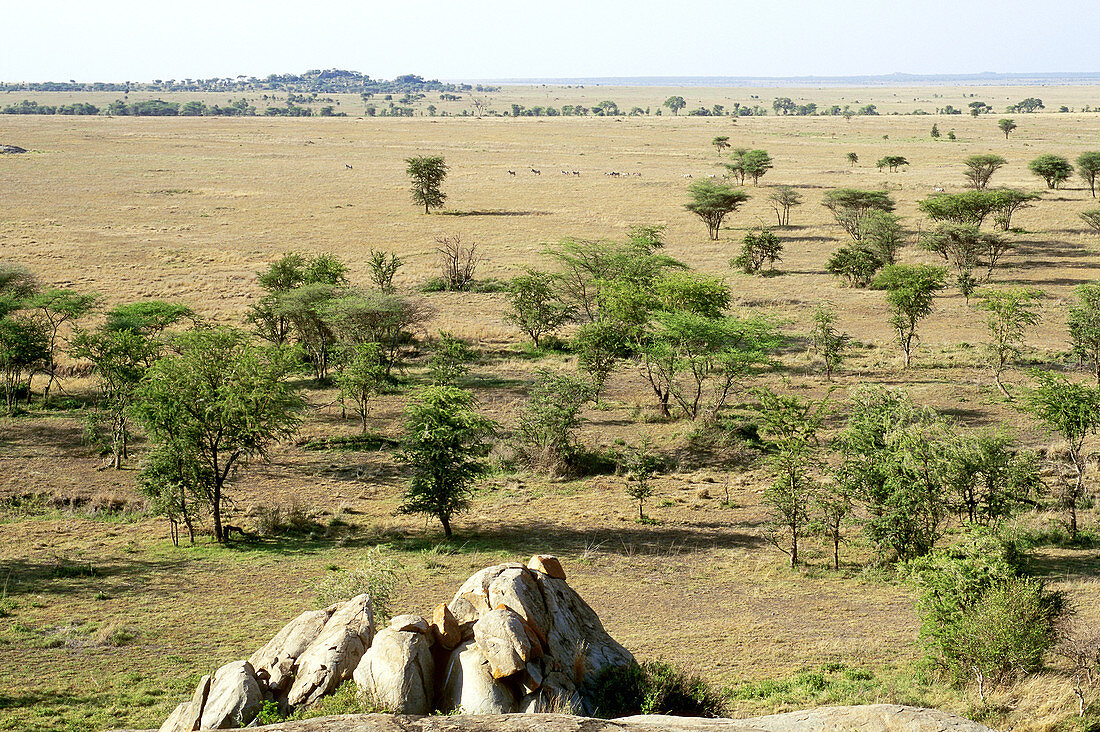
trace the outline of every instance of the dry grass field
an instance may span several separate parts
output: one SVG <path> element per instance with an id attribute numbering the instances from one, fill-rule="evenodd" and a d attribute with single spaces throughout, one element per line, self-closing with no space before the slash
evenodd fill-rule
<path id="1" fill-rule="evenodd" d="M 952 414 L 966 427 L 1006 424 L 1030 447 L 1053 441 L 998 394 L 976 348 L 985 337 L 981 316 L 950 288 L 924 323 L 913 369 L 903 371 L 881 292 L 846 288 L 824 270 L 827 257 L 847 238 L 819 202 L 830 187 L 887 188 L 912 234 L 926 226 L 915 204 L 934 190 L 963 191 L 962 159 L 990 151 L 1008 159 L 992 183 L 1043 192 L 1042 200 L 1013 218 L 1015 247 L 993 282 L 1042 288 L 1044 319 L 1028 343 L 1027 364 L 1067 361 L 1066 307 L 1074 285 L 1100 279 L 1100 239 L 1077 216 L 1095 203 L 1079 179 L 1051 192 L 1026 167 L 1043 152 L 1069 157 L 1100 148 L 1100 113 L 1048 111 L 1100 102 L 1097 88 L 652 89 L 517 87 L 492 95 L 494 106 L 616 101 L 621 108 L 653 106 L 677 92 L 693 107 L 783 96 L 826 103 L 876 103 L 882 117 L 662 117 L 562 118 L 141 118 L 0 116 L 0 143 L 27 147 L 29 154 L 0 156 L 0 258 L 30 268 L 45 285 L 102 293 L 106 305 L 153 298 L 184 302 L 211 321 L 242 326 L 247 305 L 260 295 L 255 273 L 286 252 L 332 253 L 349 265 L 351 282 L 366 286 L 370 249 L 394 251 L 407 261 L 396 284 L 410 291 L 437 273 L 434 237 L 453 234 L 478 245 L 485 258 L 477 277 L 504 279 L 546 262 L 540 250 L 561 238 L 622 239 L 632 224 L 664 225 L 668 254 L 730 283 L 738 310 L 771 312 L 793 336 L 807 333 L 814 305 L 830 301 L 860 348 L 839 376 L 832 399 L 842 407 L 849 389 L 864 382 L 906 387 L 918 401 Z M 478 567 L 539 552 L 561 555 L 571 582 L 600 614 L 611 634 L 641 658 L 663 658 L 734 688 L 833 664 L 869 672 L 862 683 L 841 684 L 842 669 L 823 672 L 828 684 L 793 684 L 787 697 L 741 695 L 736 714 L 837 701 L 897 701 L 942 706 L 1012 730 L 1068 729 L 1077 705 L 1066 680 L 1050 674 L 998 692 L 982 707 L 973 691 L 913 679 L 917 625 L 911 588 L 856 563 L 866 554 L 853 533 L 847 568 L 831 573 L 825 547 L 814 544 L 800 573 L 760 538 L 766 477 L 759 466 L 729 472 L 686 450 L 691 423 L 647 420 L 651 393 L 638 373 L 617 372 L 603 406 L 586 411 L 581 441 L 590 446 L 636 444 L 645 436 L 681 459 L 679 472 L 662 476 L 647 509 L 658 523 L 640 526 L 618 476 L 561 482 L 530 474 L 494 474 L 479 490 L 471 512 L 456 519 L 456 541 L 445 546 L 434 523 L 396 515 L 405 475 L 389 453 L 311 449 L 309 439 L 357 432 L 354 420 L 343 421 L 330 391 L 308 388 L 310 408 L 299 438 L 243 472 L 231 491 L 242 522 L 253 507 L 278 505 L 313 517 L 314 533 L 263 542 L 173 548 L 164 521 L 145 515 L 134 485 L 137 460 L 114 472 L 82 443 L 79 410 L 36 411 L 0 422 L 0 590 L 8 603 L 0 616 L 0 729 L 91 729 L 156 725 L 203 674 L 258 647 L 286 620 L 314 603 L 316 584 L 335 568 L 354 568 L 376 544 L 403 564 L 397 607 L 427 612 Z M 574 368 L 565 354 L 533 357 L 516 330 L 502 322 L 502 294 L 421 294 L 434 313 L 424 335 L 448 329 L 480 349 L 471 379 L 485 413 L 512 425 L 537 367 Z M 776 162 L 715 243 L 684 206 L 688 181 L 719 172 L 712 137 L 728 134 L 735 147 L 765 148 Z M 746 276 L 729 268 L 746 229 L 775 222 L 766 195 L 778 183 L 796 187 L 806 199 L 780 234 L 786 246 L 777 276 Z M 1054 587 L 1067 591 L 1081 618 L 1100 621 L 1100 550 L 1046 547 L 1036 558 Z M 404 158 L 420 154 L 442 154 L 450 167 L 444 211 L 425 216 L 409 200 Z M 996 125 L 998 117 L 889 115 L 982 99 L 997 107 L 1032 95 L 1045 99 L 1047 113 L 1013 115 L 1019 127 L 1007 141 Z M 814 357 L 798 349 L 783 356 L 785 387 L 818 397 L 827 393 Z M 406 393 L 385 397 L 373 413 L 372 431 L 396 437 Z M 878 171 L 876 158 L 903 154 L 912 164 L 896 174 Z M 26 97 L 67 104 L 91 96 L 9 94 L 0 105 Z M 90 396 L 91 382 L 73 377 L 61 385 L 71 396 Z M 1029 513 L 1017 521 L 1038 530 L 1056 518 Z M 932 256 L 909 245 L 902 262 L 933 262 Z M 1027 374 L 1013 368 L 1007 381 L 1023 384 Z M 359 111 L 363 103 L 351 96 L 340 107 Z M 946 137 L 929 137 L 934 122 Z"/>

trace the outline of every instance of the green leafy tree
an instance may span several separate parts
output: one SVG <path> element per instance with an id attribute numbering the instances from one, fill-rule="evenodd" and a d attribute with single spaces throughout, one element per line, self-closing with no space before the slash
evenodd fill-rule
<path id="1" fill-rule="evenodd" d="M 757 186 L 760 178 L 769 170 L 775 166 L 772 157 L 765 150 L 759 149 L 754 149 L 746 152 L 741 158 L 741 169 L 745 175 L 752 178 L 754 186 Z"/>
<path id="2" fill-rule="evenodd" d="M 746 148 L 735 148 L 730 155 L 731 162 L 721 164 L 727 171 L 726 176 L 730 178 L 736 178 L 740 186 L 744 185 L 747 172 L 745 166 L 745 158 L 750 151 Z"/>
<path id="3" fill-rule="evenodd" d="M 1031 172 L 1044 180 L 1049 189 L 1055 189 L 1071 177 L 1073 173 L 1073 166 L 1066 158 L 1052 154 L 1043 154 L 1029 163 L 1028 167 Z"/>
<path id="4" fill-rule="evenodd" d="M 855 152 L 848 152 L 846 155 L 846 159 L 849 165 L 852 166 L 858 164 L 859 160 L 858 154 Z"/>
<path id="5" fill-rule="evenodd" d="M 1100 283 L 1088 283 L 1075 287 L 1075 301 L 1070 305 L 1068 317 L 1068 327 L 1073 349 L 1081 361 L 1089 363 L 1096 379 L 1097 386 L 1100 387 Z"/>
<path id="6" fill-rule="evenodd" d="M 1100 209 L 1092 209 L 1081 213 L 1080 217 L 1086 224 L 1100 234 Z"/>
<path id="7" fill-rule="evenodd" d="M 913 403 L 906 393 L 879 385 L 860 385 L 851 394 L 846 427 L 834 442 L 841 458 L 834 475 L 837 486 L 860 504 L 866 517 L 863 523 L 864 533 L 881 559 L 907 559 L 927 554 L 941 537 L 948 512 L 948 445 L 951 435 L 950 427 L 931 410 Z"/>
<path id="8" fill-rule="evenodd" d="M 1005 396 L 1012 399 L 1001 379 L 1003 373 L 1014 358 L 1020 355 L 1028 330 L 1036 326 L 1041 318 L 1039 310 L 1043 293 L 1037 290 L 1022 288 L 1011 288 L 1001 290 L 987 289 L 978 291 L 976 307 L 987 313 L 986 323 L 989 339 L 987 345 L 996 384 Z"/>
<path id="9" fill-rule="evenodd" d="M 571 318 L 573 311 L 571 307 L 561 302 L 556 287 L 557 277 L 553 274 L 532 269 L 528 269 L 526 274 L 513 278 L 509 284 L 506 296 L 510 310 L 504 314 L 505 321 L 511 323 L 530 336 L 536 349 L 540 347 L 540 338 L 544 335 L 553 333 Z"/>
<path id="10" fill-rule="evenodd" d="M 203 328 L 182 333 L 173 340 L 173 353 L 160 358 L 145 374 L 135 393 L 134 410 L 153 440 L 162 446 L 179 448 L 209 479 L 202 484 L 204 500 L 211 510 L 215 542 L 222 543 L 228 539 L 227 527 L 223 524 L 225 486 L 231 474 L 255 458 L 265 456 L 270 445 L 295 433 L 304 403 L 286 381 L 291 366 L 279 350 L 255 346 L 245 332 L 229 328 Z"/>
<path id="11" fill-rule="evenodd" d="M 940 255 L 945 261 L 954 267 L 959 278 L 964 278 L 972 282 L 977 282 L 971 275 L 977 267 L 984 267 L 986 271 L 983 279 L 988 279 L 1004 254 L 1012 249 L 1012 245 L 1000 235 L 980 231 L 975 225 L 942 224 L 921 236 L 920 244 L 922 248 Z"/>
<path id="12" fill-rule="evenodd" d="M 930 136 L 934 139 L 938 139 L 941 137 L 941 133 L 936 123 L 934 123 L 931 129 Z"/>
<path id="13" fill-rule="evenodd" d="M 712 143 L 717 151 L 718 155 L 721 155 L 724 149 L 728 148 L 730 145 L 728 136 L 717 136 L 713 138 Z"/>
<path id="14" fill-rule="evenodd" d="M 904 246 L 906 232 L 898 215 L 875 209 L 867 212 L 860 222 L 860 235 L 859 240 L 863 246 L 875 253 L 884 264 L 895 264 L 898 249 Z"/>
<path id="15" fill-rule="evenodd" d="M 330 339 L 331 347 L 337 349 L 341 344 L 374 343 L 379 344 L 379 358 L 387 379 L 391 378 L 394 369 L 399 368 L 403 360 L 416 343 L 413 334 L 429 318 L 430 313 L 421 301 L 376 291 L 337 290 L 332 299 L 320 303 L 321 324 L 327 331 L 323 336 Z"/>
<path id="16" fill-rule="evenodd" d="M 793 188 L 789 186 L 784 185 L 776 187 L 769 195 L 768 199 L 777 215 L 778 225 L 782 227 L 790 226 L 790 213 L 791 209 L 803 203 L 803 198 L 801 194 Z"/>
<path id="17" fill-rule="evenodd" d="M 1097 177 L 1100 176 L 1100 152 L 1084 152 L 1077 159 L 1077 172 L 1080 177 L 1088 183 L 1091 196 L 1096 199 L 1096 185 Z"/>
<path id="18" fill-rule="evenodd" d="M 944 288 L 945 270 L 941 267 L 922 265 L 891 265 L 883 269 L 875 278 L 874 287 L 886 290 L 887 303 L 891 314 L 890 322 L 894 329 L 905 358 L 904 367 L 910 367 L 912 351 L 919 339 L 916 332 L 919 322 L 931 313 L 935 295 Z"/>
<path id="19" fill-rule="evenodd" d="M 342 366 L 335 379 L 341 400 L 350 400 L 354 405 L 356 414 L 360 417 L 362 435 L 367 433 L 367 421 L 373 401 L 387 389 L 387 374 L 380 355 L 381 347 L 377 342 L 362 342 L 346 345 Z"/>
<path id="20" fill-rule="evenodd" d="M 579 368 L 589 375 L 594 400 L 598 402 L 605 383 L 619 361 L 627 357 L 630 352 L 628 326 L 612 318 L 600 318 L 589 323 L 582 324 L 573 335 L 573 351 L 577 356 Z"/>
<path id="21" fill-rule="evenodd" d="M 477 359 L 477 353 L 463 340 L 446 331 L 440 331 L 438 340 L 434 343 L 428 361 L 428 371 L 433 385 L 455 386 L 459 380 L 469 372 L 471 363 Z"/>
<path id="22" fill-rule="evenodd" d="M 984 190 L 993 174 L 1008 161 L 996 154 L 976 154 L 968 157 L 964 162 L 964 175 L 975 190 Z"/>
<path id="23" fill-rule="evenodd" d="M 850 286 L 863 288 L 869 286 L 877 274 L 885 264 L 877 253 L 862 245 L 858 244 L 839 248 L 830 257 L 826 265 L 827 272 L 846 279 Z"/>
<path id="24" fill-rule="evenodd" d="M 715 241 L 719 240 L 719 232 L 722 222 L 727 215 L 737 210 L 750 197 L 744 191 L 714 182 L 708 179 L 702 179 L 693 182 L 687 190 L 692 199 L 684 207 L 702 219 L 707 226 L 710 239 Z"/>
<path id="25" fill-rule="evenodd" d="M 966 522 L 994 528 L 1016 511 L 1041 484 L 1036 453 L 1020 450 L 1013 437 L 1002 431 L 982 431 L 975 434 L 961 433 L 949 446 L 949 484 L 954 491 L 960 516 Z"/>
<path id="26" fill-rule="evenodd" d="M 765 228 L 758 230 L 748 232 L 743 239 L 742 253 L 731 261 L 731 266 L 740 269 L 747 274 L 754 274 L 760 270 L 765 263 L 772 265 L 781 259 L 783 243 L 771 230 Z"/>
<path id="27" fill-rule="evenodd" d="M 580 425 L 580 411 L 592 395 L 591 387 L 581 379 L 570 374 L 558 373 L 544 369 L 539 371 L 530 392 L 529 400 L 521 416 L 513 438 L 513 444 L 518 458 L 529 467 L 554 475 L 566 473 L 572 468 L 578 449 L 575 442 L 575 434 Z"/>
<path id="28" fill-rule="evenodd" d="M 1029 97 L 1010 107 L 1008 111 L 1010 112 L 1017 111 L 1015 112 L 1031 113 L 1044 108 L 1043 100 L 1033 97 Z"/>
<path id="29" fill-rule="evenodd" d="M 372 283 L 383 293 L 393 293 L 395 288 L 393 282 L 395 275 L 404 264 L 403 260 L 395 254 L 371 249 L 368 264 Z"/>
<path id="30" fill-rule="evenodd" d="M 1037 382 L 1036 386 L 1027 392 L 1026 407 L 1047 429 L 1060 435 L 1066 443 L 1066 453 L 1074 473 L 1073 479 L 1061 481 L 1061 500 L 1063 507 L 1069 514 L 1068 525 L 1071 542 L 1076 540 L 1078 531 L 1077 508 L 1085 493 L 1085 477 L 1086 464 L 1083 449 L 1086 436 L 1100 432 L 1100 387 L 1093 388 L 1070 381 L 1066 377 L 1048 372 L 1036 371 L 1034 375 Z"/>
<path id="31" fill-rule="evenodd" d="M 653 495 L 652 478 L 661 467 L 661 462 L 659 456 L 653 453 L 648 440 L 643 440 L 641 445 L 630 450 L 622 466 L 628 476 L 626 488 L 627 495 L 638 502 L 639 515 L 637 520 L 642 523 L 648 522 L 644 512 L 644 501 Z"/>
<path id="32" fill-rule="evenodd" d="M 991 195 L 992 211 L 995 228 L 1006 232 L 1010 230 L 1013 215 L 1020 209 L 1029 207 L 1032 202 L 1041 199 L 1041 194 L 1034 192 L 1028 192 L 1017 189 L 1002 188 L 990 191 Z"/>
<path id="33" fill-rule="evenodd" d="M 442 208 L 446 197 L 441 188 L 449 169 L 442 156 L 415 156 L 404 159 L 407 165 L 406 172 L 411 181 L 411 192 L 414 202 L 419 205 L 423 205 L 426 215 L 433 208 Z"/>
<path id="34" fill-rule="evenodd" d="M 831 381 L 833 372 L 843 362 L 851 337 L 840 331 L 836 326 L 837 317 L 834 309 L 827 305 L 818 305 L 813 316 L 813 325 L 812 338 L 814 348 L 822 358 L 825 368 L 826 381 Z"/>
<path id="35" fill-rule="evenodd" d="M 667 98 L 662 105 L 672 111 L 674 115 L 678 114 L 678 111 L 687 106 L 687 101 L 681 96 L 675 95 Z"/>
<path id="36" fill-rule="evenodd" d="M 43 403 L 48 405 L 51 388 L 56 379 L 57 361 L 61 346 L 61 329 L 67 325 L 71 327 L 81 318 L 89 313 L 99 301 L 98 295 L 78 293 L 67 289 L 51 289 L 36 294 L 28 300 L 27 306 L 35 309 L 43 325 L 47 338 L 47 355 L 42 365 L 43 370 L 47 377 L 47 382 L 43 389 Z"/>
<path id="37" fill-rule="evenodd" d="M 426 514 L 439 519 L 447 539 L 452 537 L 451 519 L 457 513 L 467 510 L 474 483 L 489 469 L 484 460 L 491 448 L 490 439 L 495 435 L 496 424 L 474 411 L 475 399 L 472 393 L 451 386 L 435 385 L 426 388 L 414 396 L 406 407 L 404 433 L 399 458 L 410 467 L 412 475 L 399 512 L 406 514 Z"/>
<path id="38" fill-rule="evenodd" d="M 773 443 L 767 462 L 774 481 L 764 494 L 764 502 L 770 513 L 769 529 L 766 534 L 770 542 L 788 555 L 791 569 L 799 564 L 799 543 L 808 531 L 815 500 L 821 489 L 815 473 L 823 464 L 818 452 L 818 433 L 829 413 L 828 399 L 804 401 L 794 396 L 780 395 L 768 389 L 758 389 L 756 394 L 760 402 L 759 410 L 765 433 Z"/>
<path id="39" fill-rule="evenodd" d="M 1004 133 L 1006 140 L 1009 138 L 1009 134 L 1017 128 L 1016 123 L 1010 118 L 1003 118 L 998 121 L 998 128 Z"/>
<path id="40" fill-rule="evenodd" d="M 0 318 L 0 379 L 2 377 L 6 408 L 9 414 L 15 411 L 21 387 L 27 390 L 28 402 L 30 393 L 30 374 L 50 358 L 49 335 L 43 325 L 32 318 L 22 315 L 8 315 Z M 22 380 L 25 373 L 28 381 Z"/>
<path id="41" fill-rule="evenodd" d="M 892 172 L 897 172 L 900 167 L 909 166 L 909 161 L 903 156 L 892 155 L 885 156 L 876 161 L 876 167 L 881 170 L 885 168 Z"/>
<path id="42" fill-rule="evenodd" d="M 862 235 L 861 222 L 870 210 L 878 210 L 890 213 L 896 208 L 894 202 L 886 192 L 843 188 L 826 191 L 821 204 L 830 211 L 838 223 L 854 240 L 859 241 Z"/>
<path id="43" fill-rule="evenodd" d="M 935 194 L 918 202 L 918 208 L 934 221 L 980 226 L 986 217 L 997 208 L 999 201 L 995 192 L 986 190 L 975 190 L 956 193 L 945 193 Z"/>

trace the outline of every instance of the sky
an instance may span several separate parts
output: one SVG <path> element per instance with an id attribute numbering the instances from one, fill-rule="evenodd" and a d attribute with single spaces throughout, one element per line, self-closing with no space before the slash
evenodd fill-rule
<path id="1" fill-rule="evenodd" d="M 635 76 L 828 76 L 903 73 L 1056 72 L 1099 72 L 1100 0 L 701 0 L 395 0 L 391 1 L 277 0 L 8 0 L 4 5 L 0 44 L 0 81 L 112 81 L 252 76 L 330 68 L 353 69 L 384 80 L 407 72 L 445 80 Z"/>

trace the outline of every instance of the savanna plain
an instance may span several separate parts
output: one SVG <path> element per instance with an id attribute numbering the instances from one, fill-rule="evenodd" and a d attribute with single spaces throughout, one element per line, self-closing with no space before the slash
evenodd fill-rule
<path id="1" fill-rule="evenodd" d="M 1100 280 L 1100 237 L 1078 217 L 1096 204 L 1079 177 L 1051 191 L 1027 166 L 1042 153 L 1076 156 L 1100 148 L 1100 113 L 1051 111 L 1100 103 L 1094 86 L 1030 88 L 691 89 L 508 87 L 492 95 L 493 107 L 614 99 L 621 109 L 658 107 L 670 93 L 688 97 L 688 108 L 772 99 L 878 105 L 879 116 L 693 117 L 673 114 L 611 117 L 360 117 L 358 96 L 341 99 L 347 118 L 177 118 L 0 116 L 0 143 L 27 148 L 27 154 L 0 156 L 0 258 L 30 270 L 42 286 L 100 293 L 102 307 L 81 325 L 92 329 L 107 308 L 150 298 L 186 304 L 208 322 L 247 328 L 246 309 L 263 295 L 256 275 L 286 253 L 332 254 L 347 265 L 350 284 L 368 288 L 370 250 L 393 252 L 403 260 L 394 285 L 429 310 L 394 390 L 376 400 L 367 421 L 373 441 L 357 441 L 359 421 L 343 417 L 334 388 L 295 377 L 309 405 L 296 435 L 238 472 L 228 487 L 230 520 L 258 536 L 216 545 L 206 533 L 174 547 L 165 520 L 149 512 L 135 480 L 148 446 L 139 433 L 121 470 L 84 439 L 85 414 L 96 400 L 96 381 L 78 361 L 66 358 L 55 402 L 0 419 L 0 729 L 87 729 L 156 726 L 214 667 L 249 655 L 289 619 L 314 605 L 325 576 L 357 569 L 374 550 L 400 564 L 394 608 L 427 614 L 477 568 L 542 553 L 560 556 L 571 584 L 597 610 L 609 633 L 641 659 L 664 659 L 725 690 L 734 717 L 832 703 L 898 702 L 945 708 L 1008 730 L 1079 729 L 1073 678 L 1053 655 L 1044 671 L 985 692 L 919 666 L 917 589 L 874 560 L 856 522 L 845 528 L 838 572 L 824 537 L 806 538 L 798 569 L 764 537 L 771 475 L 760 449 L 737 441 L 701 440 L 708 428 L 680 415 L 662 419 L 640 370 L 626 361 L 614 371 L 598 402 L 585 405 L 576 440 L 588 450 L 610 454 L 647 441 L 665 459 L 642 523 L 619 471 L 553 477 L 512 464 L 505 445 L 539 369 L 577 372 L 569 347 L 536 349 L 501 316 L 508 308 L 503 291 L 423 292 L 422 285 L 440 274 L 436 238 L 456 236 L 481 252 L 478 281 L 509 280 L 529 267 L 554 268 L 544 249 L 566 238 L 623 241 L 633 225 L 663 226 L 664 252 L 701 273 L 726 280 L 735 314 L 768 314 L 788 338 L 775 368 L 736 387 L 728 413 L 740 424 L 753 419 L 754 386 L 832 403 L 824 440 L 844 428 L 849 392 L 864 383 L 899 388 L 969 431 L 1004 426 L 1026 450 L 1057 448 L 1061 442 L 997 389 L 981 345 L 987 338 L 984 316 L 950 284 L 934 301 L 909 368 L 904 368 L 883 291 L 850 287 L 825 269 L 832 252 L 851 241 L 820 201 L 831 188 L 888 190 L 906 230 L 901 263 L 940 263 L 915 240 L 933 226 L 916 205 L 935 192 L 964 192 L 963 159 L 990 152 L 1007 159 L 992 183 L 1041 194 L 1013 216 L 1009 250 L 989 285 L 1041 289 L 1041 319 L 1003 377 L 1011 393 L 1031 383 L 1033 366 L 1089 382 L 1090 375 L 1076 370 L 1065 322 L 1076 286 Z M 469 510 L 454 517 L 454 539 L 446 542 L 435 520 L 396 514 L 409 478 L 394 452 L 409 395 L 425 381 L 426 354 L 442 329 L 466 341 L 478 353 L 463 383 L 477 395 L 479 410 L 502 425 L 493 471 L 479 482 Z M 1067 597 L 1080 623 L 1100 622 L 1096 514 L 1086 498 L 1079 513 L 1083 540 L 1064 541 L 1063 511 L 1044 499 L 1006 519 L 1001 530 L 1027 539 L 1034 572 Z M 712 140 L 720 135 L 735 148 L 765 149 L 775 162 L 712 241 L 700 220 L 686 209 L 689 183 L 725 172 Z M 427 215 L 410 200 L 406 158 L 441 154 L 449 167 L 444 208 Z M 853 343 L 830 383 L 809 338 L 815 307 L 826 302 Z M 747 275 L 730 266 L 746 233 L 768 225 L 783 242 L 783 256 L 766 275 Z M 804 200 L 781 228 L 766 196 L 779 185 L 791 186 Z M 907 113 L 982 98 L 998 111 L 978 116 Z M 1044 98 L 1045 112 L 1002 115 L 1003 106 L 1031 96 Z M 909 165 L 891 173 L 873 164 L 888 154 L 906 157 Z M 1011 116 L 1018 126 L 1007 138 L 996 124 Z M 1090 464 L 1087 493 L 1097 489 L 1096 464 Z M 943 545 L 962 524 L 952 517 Z"/>

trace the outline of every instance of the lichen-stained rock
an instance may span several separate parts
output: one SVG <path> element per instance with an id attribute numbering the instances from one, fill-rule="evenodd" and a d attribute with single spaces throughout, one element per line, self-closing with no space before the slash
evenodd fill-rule
<path id="1" fill-rule="evenodd" d="M 445 602 L 436 607 L 431 624 L 432 635 L 437 643 L 447 650 L 453 650 L 462 640 L 462 631 L 455 616 Z"/>
<path id="2" fill-rule="evenodd" d="M 572 675 L 584 703 L 584 713 L 593 714 L 598 701 L 594 696 L 592 684 L 603 669 L 609 666 L 625 666 L 635 663 L 635 657 L 607 633 L 596 613 L 564 580 L 551 577 L 547 574 L 535 573 L 535 577 L 544 597 L 549 617 L 549 627 L 546 635 L 548 655 L 553 657 L 560 669 Z"/>
<path id="3" fill-rule="evenodd" d="M 430 629 L 428 621 L 420 615 L 410 614 L 402 614 L 392 618 L 388 626 L 390 630 L 406 632 L 415 632 L 425 634 L 430 634 Z"/>
<path id="4" fill-rule="evenodd" d="M 354 671 L 353 677 L 360 692 L 381 708 L 397 714 L 427 715 L 433 711 L 434 685 L 434 664 L 430 648 L 431 644 L 429 637 L 422 633 L 383 629 L 376 634 L 371 645 Z"/>
<path id="5" fill-rule="evenodd" d="M 257 678 L 272 691 L 284 695 L 291 685 L 299 657 L 320 634 L 332 613 L 332 608 L 305 612 L 287 624 L 264 646 L 255 652 L 249 660 L 256 672 Z"/>
<path id="6" fill-rule="evenodd" d="M 517 711 L 517 701 L 512 691 L 504 684 L 494 678 L 487 661 L 474 641 L 465 641 L 452 652 L 443 676 L 438 702 L 441 711 L 448 712 L 459 710 L 466 714 L 505 714 Z"/>
<path id="7" fill-rule="evenodd" d="M 550 555 L 534 555 L 528 562 L 527 567 L 532 570 L 541 572 L 548 575 L 552 578 L 566 580 L 566 575 L 558 558 Z"/>
<path id="8" fill-rule="evenodd" d="M 524 670 L 527 663 L 539 654 L 524 626 L 522 618 L 516 613 L 506 608 L 489 611 L 474 626 L 474 636 L 477 646 L 488 662 L 494 679 L 502 679 Z"/>
<path id="9" fill-rule="evenodd" d="M 488 588 L 489 606 L 493 609 L 507 607 L 516 613 L 544 638 L 549 626 L 549 618 L 544 598 L 532 571 L 526 569 L 508 568 L 493 579 Z"/>
<path id="10" fill-rule="evenodd" d="M 336 605 L 333 613 L 318 636 L 298 659 L 298 671 L 287 698 L 288 703 L 295 707 L 313 702 L 336 689 L 340 683 L 350 678 L 363 655 L 370 646 L 373 635 L 373 613 L 369 598 L 365 593 L 343 603 Z"/>
<path id="11" fill-rule="evenodd" d="M 199 730 L 239 728 L 251 722 L 260 709 L 262 702 L 262 693 L 252 665 L 247 661 L 236 661 L 225 664 L 216 671 L 210 683 L 210 687 L 202 712 Z"/>
<path id="12" fill-rule="evenodd" d="M 450 603 L 449 607 L 460 625 L 478 620 L 483 615 L 493 608 L 489 603 L 489 588 L 493 580 L 506 569 L 513 568 L 523 569 L 523 565 L 518 563 L 506 563 L 485 568 L 477 572 L 465 581 L 456 593 Z"/>
<path id="13" fill-rule="evenodd" d="M 203 675 L 193 694 L 191 700 L 178 705 L 172 713 L 159 728 L 158 732 L 192 732 L 199 728 L 202 712 L 210 689 L 211 675 Z"/>

